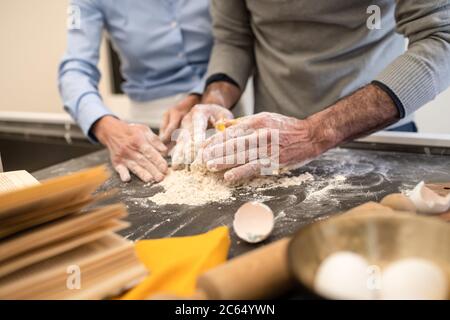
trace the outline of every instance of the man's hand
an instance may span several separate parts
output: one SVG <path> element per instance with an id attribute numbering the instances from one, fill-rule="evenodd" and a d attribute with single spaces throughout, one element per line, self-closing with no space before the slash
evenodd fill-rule
<path id="1" fill-rule="evenodd" d="M 211 171 L 229 170 L 223 175 L 226 181 L 235 182 L 252 178 L 261 174 L 263 169 L 271 169 L 274 163 L 278 168 L 295 168 L 311 160 L 331 148 L 341 143 L 383 128 L 397 121 L 399 116 L 397 108 L 389 95 L 375 85 L 370 85 L 359 90 L 326 109 L 313 115 L 305 120 L 301 120 L 272 113 L 263 113 L 243 118 L 235 125 L 228 127 L 224 132 L 215 134 L 204 143 L 195 162 L 203 163 Z"/>
<path id="2" fill-rule="evenodd" d="M 153 132 L 148 126 L 137 124 L 129 124 L 111 116 L 105 116 L 96 123 L 93 128 L 93 133 L 101 143 L 107 147 L 109 151 L 113 167 L 119 174 L 122 181 L 126 182 L 131 179 L 129 169 L 144 182 L 157 181 L 163 180 L 168 168 L 167 164 L 162 155 L 167 152 L 167 148 Z"/>
<path id="3" fill-rule="evenodd" d="M 201 145 L 206 140 L 206 132 L 209 126 L 210 125 L 214 126 L 217 121 L 224 120 L 229 120 L 233 118 L 233 114 L 227 109 L 218 105 L 212 104 L 198 104 L 182 119 L 181 128 L 172 157 L 172 166 L 176 169 L 181 168 L 193 162 Z"/>
<path id="4" fill-rule="evenodd" d="M 179 128 L 182 120 L 185 115 L 196 105 L 200 103 L 201 98 L 199 95 L 191 94 L 183 99 L 175 106 L 170 109 L 164 114 L 162 122 L 160 127 L 159 136 L 163 143 L 167 144 L 171 142 L 171 137 L 174 131 Z"/>
<path id="5" fill-rule="evenodd" d="M 223 132 L 216 134 L 205 142 L 195 162 L 204 164 L 208 170 L 213 171 L 229 170 L 223 175 L 226 181 L 233 183 L 261 175 L 264 169 L 277 171 L 282 168 L 291 169 L 298 167 L 322 152 L 320 141 L 315 141 L 312 129 L 308 121 L 285 116 L 274 113 L 263 112 L 252 116 L 248 116 L 240 119 L 238 124 L 229 127 Z"/>

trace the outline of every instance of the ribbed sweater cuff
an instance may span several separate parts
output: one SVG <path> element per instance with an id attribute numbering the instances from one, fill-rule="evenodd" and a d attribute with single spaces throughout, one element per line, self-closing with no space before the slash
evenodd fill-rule
<path id="1" fill-rule="evenodd" d="M 401 102 L 405 110 L 405 117 L 413 113 L 418 109 L 430 101 L 434 99 L 437 94 L 437 88 L 431 71 L 423 62 L 416 58 L 407 54 L 405 54 L 399 57 L 384 70 L 375 80 L 380 82 L 387 86 L 398 98 Z"/>

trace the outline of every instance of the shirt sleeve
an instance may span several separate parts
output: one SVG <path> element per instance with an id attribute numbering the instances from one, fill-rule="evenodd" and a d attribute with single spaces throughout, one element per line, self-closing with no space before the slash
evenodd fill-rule
<path id="1" fill-rule="evenodd" d="M 240 0 L 212 0 L 211 5 L 211 13 L 213 20 L 213 33 L 215 41 L 212 52 L 209 65 L 207 78 L 212 75 L 217 74 L 224 74 L 236 81 L 240 88 L 245 88 L 248 80 L 253 71 L 254 65 L 254 38 L 250 23 L 250 14 L 246 5 L 246 1 Z"/>
<path id="2" fill-rule="evenodd" d="M 396 0 L 396 13 L 397 31 L 409 39 L 408 50 L 386 67 L 376 79 L 391 89 L 401 102 L 405 110 L 406 117 L 433 99 L 450 85 L 450 0 Z"/>
<path id="3" fill-rule="evenodd" d="M 195 94 L 202 95 L 204 92 L 207 76 L 206 72 L 202 77 L 199 82 L 189 93 L 191 94 Z"/>
<path id="4" fill-rule="evenodd" d="M 58 79 L 59 90 L 66 110 L 80 126 L 82 130 L 93 142 L 97 141 L 90 131 L 93 124 L 103 116 L 112 114 L 110 110 L 104 105 L 98 90 L 98 84 L 101 76 L 97 67 L 104 23 L 102 11 L 96 6 L 95 0 L 71 0 L 71 6 L 79 12 L 80 24 L 68 29 L 67 50 L 59 66 Z"/>

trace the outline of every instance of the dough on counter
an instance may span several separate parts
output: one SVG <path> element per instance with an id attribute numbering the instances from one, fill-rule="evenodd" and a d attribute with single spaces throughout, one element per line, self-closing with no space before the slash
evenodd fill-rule
<path id="1" fill-rule="evenodd" d="M 268 176 L 260 177 L 236 186 L 227 184 L 223 178 L 223 172 L 214 173 L 204 170 L 188 170 L 190 169 L 177 170 L 169 169 L 169 172 L 163 181 L 156 185 L 164 188 L 164 190 L 146 199 L 158 205 L 178 204 L 183 205 L 199 206 L 214 202 L 225 202 L 233 200 L 233 192 L 238 188 L 247 188 L 256 191 L 261 191 L 281 187 L 286 187 L 300 185 L 308 181 L 314 180 L 313 176 L 308 173 L 304 173 L 297 176 Z"/>

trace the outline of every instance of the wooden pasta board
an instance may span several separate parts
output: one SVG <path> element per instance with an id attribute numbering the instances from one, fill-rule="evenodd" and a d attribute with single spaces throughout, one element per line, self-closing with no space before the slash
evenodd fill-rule
<path id="1" fill-rule="evenodd" d="M 75 214 L 46 224 L 30 230 L 20 233 L 0 242 L 0 262 L 25 252 L 48 244 L 52 242 L 59 241 L 96 228 L 101 224 L 113 219 L 117 219 L 124 218 L 127 214 L 124 205 L 112 205 L 82 213 Z"/>
<path id="2" fill-rule="evenodd" d="M 108 196 L 112 192 L 91 195 L 110 176 L 106 167 L 102 166 L 63 177 L 48 180 L 38 184 L 27 183 L 25 178 L 13 180 L 0 195 L 0 299 L 98 299 L 117 294 L 145 276 L 147 272 L 136 256 L 133 243 L 115 234 L 115 232 L 129 226 L 128 222 L 120 221 L 128 215 L 125 206 L 120 204 L 94 208 L 93 203 Z M 82 288 L 70 288 L 68 281 L 71 275 L 70 267 L 79 268 Z M 28 175 L 22 172 L 15 175 Z"/>
<path id="3" fill-rule="evenodd" d="M 124 283 L 145 275 L 145 269 L 136 258 L 132 243 L 114 234 L 109 234 L 104 237 L 52 258 L 30 266 L 0 279 L 0 299 L 33 299 L 53 297 L 69 298 L 79 296 L 86 290 L 85 298 L 99 298 L 111 293 L 111 288 L 124 288 Z M 70 290 L 66 287 L 66 281 L 68 276 L 67 267 L 73 265 L 79 266 L 81 273 L 81 291 Z M 97 287 L 104 289 L 98 291 L 93 289 Z M 135 272 L 129 272 L 132 268 Z"/>
<path id="4" fill-rule="evenodd" d="M 60 240 L 43 247 L 40 247 L 34 250 L 31 250 L 2 262 L 0 265 L 0 278 L 36 263 L 74 249 L 85 244 L 96 240 L 105 236 L 110 233 L 123 229 L 129 226 L 129 223 L 117 220 L 113 220 L 99 226 L 95 229 L 85 232 L 74 237 Z"/>
<path id="5" fill-rule="evenodd" d="M 73 174 L 44 181 L 40 184 L 26 188 L 0 194 L 0 218 L 3 218 L 31 211 L 37 211 L 44 208 L 65 207 L 87 197 L 99 187 L 103 183 L 108 179 L 109 173 L 105 166 L 100 166 Z"/>

